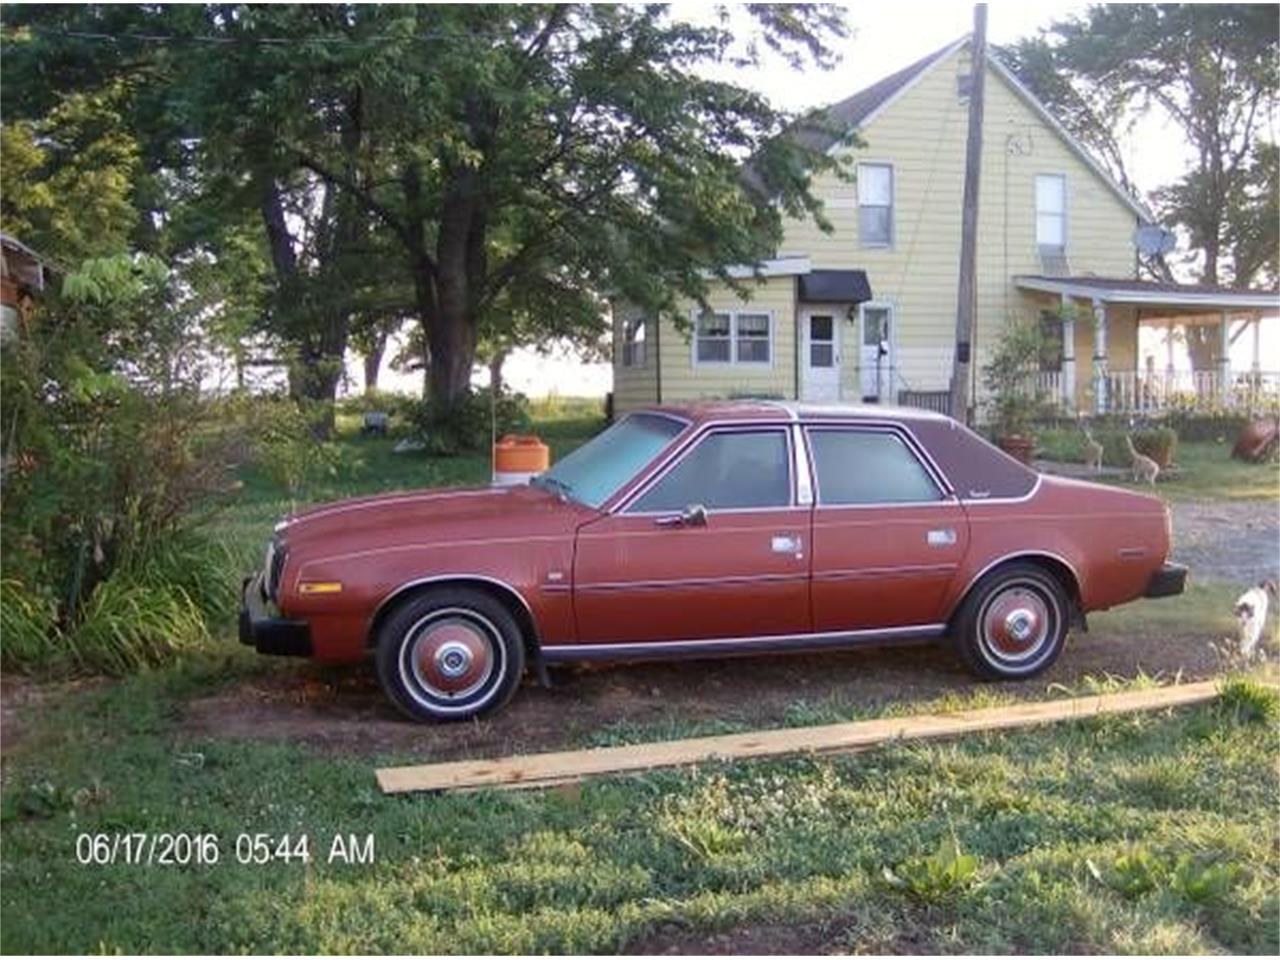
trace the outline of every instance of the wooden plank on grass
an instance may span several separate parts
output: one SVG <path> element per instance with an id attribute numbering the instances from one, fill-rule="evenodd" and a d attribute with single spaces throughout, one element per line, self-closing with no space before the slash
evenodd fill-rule
<path id="1" fill-rule="evenodd" d="M 894 740 L 933 739 L 1111 714 L 1174 707 L 1213 699 L 1217 694 L 1216 680 L 1102 695 L 1024 703 L 943 714 L 926 714 L 828 725 L 780 729 L 612 747 L 379 769 L 375 775 L 384 794 L 418 791 L 539 788 L 575 782 L 589 776 L 621 774 L 727 759 L 777 757 L 786 755 L 857 752 Z"/>

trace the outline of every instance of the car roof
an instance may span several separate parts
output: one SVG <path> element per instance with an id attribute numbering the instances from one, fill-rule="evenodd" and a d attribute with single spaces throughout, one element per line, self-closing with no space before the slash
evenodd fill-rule
<path id="1" fill-rule="evenodd" d="M 803 402 L 760 399 L 702 401 L 680 404 L 668 404 L 645 406 L 635 412 L 652 412 L 677 416 L 697 424 L 715 421 L 744 421 L 784 419 L 807 422 L 856 419 L 911 423 L 925 421 L 936 423 L 950 421 L 944 415 L 927 410 L 881 404 L 807 404 Z"/>

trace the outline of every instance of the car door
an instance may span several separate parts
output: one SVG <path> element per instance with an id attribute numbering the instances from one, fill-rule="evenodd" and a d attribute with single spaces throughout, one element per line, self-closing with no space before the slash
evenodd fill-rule
<path id="1" fill-rule="evenodd" d="M 814 469 L 815 494 L 812 535 L 813 570 L 812 599 L 815 632 L 911 627 L 936 624 L 945 619 L 944 603 L 969 544 L 967 516 L 958 501 L 926 465 L 910 438 L 898 428 L 854 425 L 808 426 L 805 432 Z"/>
<path id="2" fill-rule="evenodd" d="M 660 469 L 615 511 L 579 529 L 574 568 L 574 602 L 580 643 L 630 643 L 741 638 L 806 633 L 810 628 L 807 537 L 811 518 L 808 497 L 797 497 L 795 479 L 796 436 L 786 425 L 710 428 L 668 466 Z"/>

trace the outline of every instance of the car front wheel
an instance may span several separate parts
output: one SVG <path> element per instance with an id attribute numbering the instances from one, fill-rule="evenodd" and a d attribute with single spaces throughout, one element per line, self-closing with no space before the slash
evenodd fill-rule
<path id="1" fill-rule="evenodd" d="M 417 720 L 462 720 L 491 712 L 508 703 L 523 676 L 524 645 L 518 624 L 502 602 L 483 592 L 465 588 L 442 588 L 413 596 L 397 606 L 380 626 L 376 642 L 377 673 L 384 692 L 402 711 Z"/>
<path id="2" fill-rule="evenodd" d="M 955 643 L 961 657 L 970 670 L 982 677 L 992 679 L 1022 679 L 1034 676 L 1051 666 L 1062 651 L 1069 626 L 1069 600 L 1060 582 L 1041 567 L 1027 563 L 1015 563 L 989 573 L 970 591 L 955 621 Z"/>

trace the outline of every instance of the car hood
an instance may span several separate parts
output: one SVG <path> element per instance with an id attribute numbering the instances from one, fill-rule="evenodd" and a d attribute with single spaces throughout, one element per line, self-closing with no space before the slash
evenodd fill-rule
<path id="1" fill-rule="evenodd" d="M 540 487 L 523 485 L 507 487 L 440 489 L 390 493 L 327 503 L 292 514 L 276 528 L 291 549 L 309 545 L 346 548 L 354 545 L 376 547 L 423 541 L 424 536 L 437 543 L 455 540 L 504 539 L 571 531 L 598 513 L 587 506 L 560 497 Z"/>

